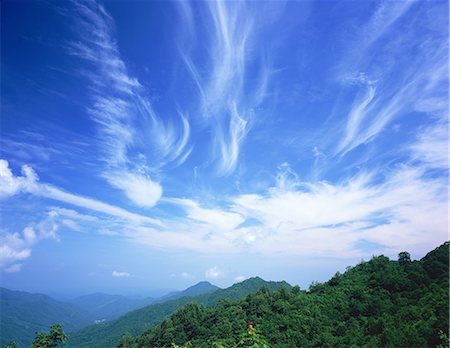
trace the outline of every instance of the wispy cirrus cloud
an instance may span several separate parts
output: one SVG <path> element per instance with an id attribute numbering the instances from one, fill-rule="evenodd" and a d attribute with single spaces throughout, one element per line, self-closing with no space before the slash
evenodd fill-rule
<path id="1" fill-rule="evenodd" d="M 203 210 L 196 202 L 174 199 L 169 202 L 186 208 L 186 216 L 165 222 L 165 227 L 161 229 L 136 227 L 127 229 L 126 235 L 131 241 L 166 250 L 187 250 L 205 253 L 238 253 L 242 251 L 264 254 L 273 254 L 333 257 L 339 258 L 362 257 L 383 253 L 394 255 L 405 248 L 420 254 L 445 241 L 447 237 L 447 220 L 448 203 L 446 182 L 428 175 L 426 169 L 418 169 L 405 164 L 385 173 L 384 179 L 380 181 L 376 171 L 363 173 L 334 184 L 329 182 L 302 182 L 286 164 L 280 168 L 276 184 L 264 193 L 244 194 L 229 198 L 229 206 Z"/>
<path id="2" fill-rule="evenodd" d="M 69 209 L 51 208 L 53 222 L 71 228 L 71 224 L 65 224 L 65 219 L 98 230 L 106 227 L 109 235 L 125 237 L 131 242 L 148 245 L 153 248 L 165 250 L 186 250 L 204 253 L 234 253 L 244 251 L 265 254 L 285 254 L 309 256 L 365 257 L 368 251 L 360 249 L 360 244 L 371 243 L 370 253 L 385 253 L 392 254 L 407 249 L 418 252 L 423 252 L 446 240 L 448 224 L 447 218 L 448 206 L 447 187 L 444 181 L 427 175 L 427 168 L 418 169 L 405 164 L 385 174 L 385 178 L 380 181 L 373 172 L 366 172 L 333 184 L 328 182 L 302 182 L 288 164 L 283 164 L 276 176 L 276 184 L 264 193 L 243 194 L 227 198 L 228 205 L 205 208 L 194 200 L 175 198 L 165 199 L 165 203 L 182 207 L 185 213 L 181 216 L 158 220 L 128 212 L 120 208 L 64 192 L 51 186 L 32 181 L 32 191 L 15 190 L 15 195 L 24 192 L 53 199 L 96 212 L 119 218 L 119 222 L 111 224 L 103 217 L 81 214 Z M 6 243 L 9 249 L 2 250 L 5 259 L 11 260 L 8 267 L 29 258 L 33 244 L 31 236 L 24 233 L 16 235 L 20 243 Z M 46 228 L 47 233 L 40 232 L 41 238 L 56 238 L 56 229 Z"/>
<path id="3" fill-rule="evenodd" d="M 447 212 L 448 206 L 445 181 L 427 178 L 424 170 L 404 166 L 386 175 L 386 179 L 381 183 L 375 183 L 371 174 L 364 174 L 351 178 L 340 184 L 331 184 L 326 182 L 310 183 L 297 182 L 286 189 L 278 185 L 269 190 L 266 195 L 243 195 L 236 198 L 234 211 L 238 211 L 244 216 L 258 220 L 261 224 L 247 229 L 255 237 L 252 246 L 257 245 L 256 250 L 311 255 L 325 255 L 344 256 L 359 255 L 358 242 L 367 241 L 379 244 L 377 252 L 388 252 L 407 246 L 414 250 L 418 248 L 423 251 L 445 241 L 447 237 Z"/>
<path id="4" fill-rule="evenodd" d="M 269 70 L 266 60 L 261 58 L 265 52 L 255 52 L 252 45 L 258 38 L 257 20 L 264 20 L 256 17 L 249 3 L 216 1 L 199 4 L 195 4 L 197 11 L 201 7 L 203 23 L 196 21 L 192 13 L 191 5 L 186 2 L 179 6 L 179 12 L 184 24 L 183 28 L 188 28 L 188 34 L 182 37 L 183 42 L 180 46 L 181 54 L 188 70 L 198 89 L 199 101 L 199 112 L 202 116 L 204 121 L 213 129 L 212 139 L 213 147 L 212 155 L 217 162 L 217 172 L 221 175 L 229 175 L 234 171 L 238 162 L 241 147 L 250 128 L 256 109 L 264 99 L 268 82 Z M 207 48 L 205 52 L 206 63 L 197 64 L 192 56 L 192 47 L 199 44 L 197 32 L 205 33 L 204 28 L 208 28 L 207 37 L 202 39 L 201 44 L 206 40 Z M 252 67 L 259 66 L 258 73 L 248 71 L 251 62 Z"/>
<path id="5" fill-rule="evenodd" d="M 79 40 L 68 43 L 68 53 L 79 57 L 91 65 L 83 72 L 89 81 L 93 104 L 88 109 L 89 113 L 98 126 L 99 136 L 105 166 L 101 175 L 114 187 L 124 192 L 131 201 L 140 206 L 149 207 L 155 205 L 162 195 L 162 187 L 158 179 L 159 170 L 168 162 L 182 163 L 192 150 L 187 148 L 190 130 L 188 118 L 181 114 L 178 124 L 163 120 L 156 112 L 149 100 L 147 92 L 138 80 L 130 74 L 121 56 L 114 35 L 114 21 L 102 6 L 93 1 L 73 3 L 75 11 L 71 14 L 75 19 Z"/>
<path id="6" fill-rule="evenodd" d="M 410 145 L 409 149 L 413 160 L 417 161 L 426 167 L 446 170 L 447 171 L 449 167 L 449 125 L 447 121 L 443 120 L 430 126 L 424 128 L 418 136 L 416 141 Z"/>
<path id="7" fill-rule="evenodd" d="M 344 91 L 347 99 L 351 94 L 353 101 L 347 110 L 340 110 L 341 115 L 347 114 L 344 123 L 339 126 L 342 130 L 338 145 L 332 152 L 341 157 L 360 146 L 371 142 L 389 126 L 393 121 L 417 111 L 433 114 L 436 105 L 440 105 L 448 99 L 448 44 L 444 34 L 430 31 L 426 33 L 420 45 L 414 39 L 417 34 L 415 27 L 424 26 L 423 22 L 433 20 L 426 16 L 413 18 L 417 26 L 411 25 L 407 12 L 413 7 L 421 6 L 421 3 L 404 2 L 392 4 L 380 4 L 367 23 L 353 43 L 353 48 L 345 55 L 339 69 Z M 402 31 L 402 36 L 393 36 L 392 32 Z M 407 55 L 408 61 L 403 61 Z"/>
<path id="8" fill-rule="evenodd" d="M 46 198 L 98 213 L 103 215 L 98 217 L 93 215 L 83 214 L 71 209 L 56 207 L 49 207 L 44 219 L 37 223 L 29 222 L 22 232 L 16 232 L 0 231 L 0 268 L 6 272 L 19 272 L 24 261 L 31 256 L 32 249 L 39 241 L 47 239 L 60 240 L 57 231 L 62 227 L 79 232 L 88 230 L 93 226 L 97 229 L 109 231 L 110 227 L 115 230 L 124 228 L 123 226 L 127 224 L 142 226 L 150 225 L 155 226 L 162 226 L 161 222 L 150 217 L 133 213 L 119 207 L 93 199 L 66 192 L 52 185 L 39 182 L 39 178 L 31 166 L 22 165 L 22 176 L 15 176 L 9 167 L 9 163 L 5 160 L 0 160 L 0 199 L 5 200 L 13 196 L 23 194 L 29 194 L 39 197 Z M 110 221 L 104 215 L 111 217 L 118 219 L 118 222 Z"/>

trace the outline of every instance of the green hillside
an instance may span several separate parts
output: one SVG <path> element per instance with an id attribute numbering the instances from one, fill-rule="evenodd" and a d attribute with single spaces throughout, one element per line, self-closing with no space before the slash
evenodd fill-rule
<path id="1" fill-rule="evenodd" d="M 123 336 L 120 347 L 171 347 L 172 343 L 183 345 L 189 342 L 194 347 L 262 347 L 265 341 L 272 347 L 447 347 L 449 320 L 449 286 L 449 243 L 445 244 L 427 254 L 421 261 L 410 261 L 408 253 L 400 253 L 398 261 L 390 261 L 386 256 L 379 256 L 349 269 L 343 274 L 338 273 L 326 283 L 313 285 L 308 292 L 301 292 L 298 287 L 282 288 L 274 293 L 265 288 L 250 294 L 243 300 L 221 301 L 213 308 L 206 308 L 201 305 L 192 303 L 182 308 L 165 320 L 158 326 L 150 329 L 136 339 Z M 245 331 L 247 321 L 254 321 L 257 331 Z"/>
<path id="2" fill-rule="evenodd" d="M 74 331 L 92 323 L 93 319 L 90 314 L 80 309 L 72 304 L 57 301 L 48 296 L 40 294 L 33 294 L 21 291 L 14 291 L 3 288 L 0 288 L 0 346 L 6 342 L 15 339 L 19 344 L 19 346 L 28 346 L 33 339 L 37 331 L 47 330 L 50 325 L 57 323 L 61 323 L 66 331 Z"/>
<path id="3" fill-rule="evenodd" d="M 153 304 L 129 313 L 116 320 L 87 327 L 74 334 L 69 335 L 69 339 L 67 347 L 81 348 L 82 347 L 114 347 L 124 333 L 129 333 L 133 335 L 137 335 L 142 334 L 145 330 L 158 324 L 165 318 L 183 306 L 191 302 L 197 303 L 207 307 L 213 306 L 223 299 L 242 299 L 250 293 L 258 291 L 261 287 L 265 286 L 272 290 L 278 289 L 282 286 L 290 286 L 284 282 L 267 282 L 259 278 L 252 278 L 243 282 L 235 284 L 227 289 L 220 289 L 210 293 L 189 297 L 183 297 L 171 300 L 161 303 Z"/>
<path id="4" fill-rule="evenodd" d="M 156 300 L 155 302 L 165 302 L 165 301 L 182 297 L 191 296 L 197 296 L 195 295 L 210 293 L 216 290 L 220 289 L 220 288 L 206 281 L 202 281 L 182 291 L 178 291 L 170 293 Z"/>

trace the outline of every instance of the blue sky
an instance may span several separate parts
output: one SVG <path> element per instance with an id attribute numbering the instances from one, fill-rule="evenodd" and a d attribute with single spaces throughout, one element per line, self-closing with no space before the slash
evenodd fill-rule
<path id="1" fill-rule="evenodd" d="M 306 287 L 314 280 L 322 281 L 348 266 L 381 253 L 393 257 L 405 249 L 418 258 L 448 239 L 448 3 L 444 1 L 349 1 L 205 2 L 195 1 L 95 2 L 6 1 L 2 3 L 1 38 L 1 74 L 0 249 L 1 285 L 22 290 L 65 293 L 110 292 L 144 292 L 159 288 L 182 288 L 204 279 L 223 287 L 256 274 L 266 279 L 283 280 Z"/>

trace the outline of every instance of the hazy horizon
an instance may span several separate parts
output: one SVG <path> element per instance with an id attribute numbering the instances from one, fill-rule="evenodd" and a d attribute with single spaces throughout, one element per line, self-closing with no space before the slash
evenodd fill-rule
<path id="1" fill-rule="evenodd" d="M 308 1 L 218 2 L 144 1 L 88 1 L 3 1 L 1 15 L 0 234 L 0 286 L 27 291 L 58 294 L 103 292 L 112 294 L 141 293 L 159 289 L 180 290 L 205 279 L 222 288 L 252 276 L 308 287 L 313 281 L 326 281 L 336 272 L 380 254 L 396 259 L 399 252 L 407 251 L 417 260 L 448 239 L 448 57 L 448 1 L 366 1 L 318 2 Z"/>

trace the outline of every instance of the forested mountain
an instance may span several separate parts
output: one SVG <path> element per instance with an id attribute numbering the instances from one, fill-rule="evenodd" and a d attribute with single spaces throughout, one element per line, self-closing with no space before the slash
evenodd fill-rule
<path id="1" fill-rule="evenodd" d="M 212 292 L 219 288 L 207 282 L 200 282 L 184 290 L 170 294 L 158 299 L 150 298 L 139 299 L 116 295 L 98 293 L 81 296 L 65 302 L 56 300 L 46 295 L 9 290 L 5 288 L 0 288 L 1 301 L 0 306 L 0 325 L 1 329 L 0 346 L 9 341 L 15 339 L 20 347 L 29 345 L 35 336 L 36 331 L 46 331 L 52 325 L 57 323 L 62 324 L 66 332 L 75 332 L 98 321 L 108 321 L 116 318 L 140 307 L 144 307 L 154 302 L 163 302 L 168 296 L 172 299 Z"/>
<path id="2" fill-rule="evenodd" d="M 153 304 L 129 313 L 116 320 L 87 327 L 74 334 L 69 334 L 69 340 L 66 347 L 114 347 L 123 334 L 128 333 L 132 335 L 137 335 L 142 334 L 145 330 L 158 324 L 165 318 L 183 306 L 191 302 L 197 303 L 206 307 L 210 307 L 216 305 L 221 299 L 242 299 L 250 293 L 257 291 L 264 286 L 271 290 L 276 290 L 283 286 L 290 287 L 286 282 L 267 282 L 259 278 L 252 278 L 225 289 L 219 289 L 213 292 L 190 297 L 185 297 L 169 300 L 165 302 Z"/>
<path id="3" fill-rule="evenodd" d="M 172 299 L 188 296 L 195 296 L 201 294 L 209 293 L 219 289 L 220 288 L 206 281 L 202 281 L 182 291 L 173 292 L 166 295 L 160 298 L 157 302 L 160 302 Z"/>
<path id="4" fill-rule="evenodd" d="M 40 294 L 33 294 L 21 291 L 14 291 L 3 288 L 0 288 L 0 346 L 10 340 L 14 339 L 18 342 L 20 346 L 28 346 L 35 336 L 36 331 L 47 330 L 49 326 L 55 323 L 61 323 L 67 331 L 72 331 L 77 330 L 93 322 L 93 318 L 88 312 L 84 311 L 73 304 L 57 301 L 46 295 Z"/>
<path id="5" fill-rule="evenodd" d="M 423 347 L 448 346 L 449 308 L 449 244 L 445 243 L 418 261 L 411 261 L 407 252 L 400 253 L 398 261 L 390 261 L 386 256 L 378 256 L 347 270 L 344 274 L 337 274 L 326 283 L 313 285 L 306 293 L 297 287 L 291 289 L 284 287 L 274 292 L 264 287 L 256 293 L 251 293 L 243 300 L 222 300 L 213 308 L 206 308 L 198 303 L 191 303 L 176 312 L 156 327 L 150 329 L 135 339 L 125 335 L 120 342 L 119 347 L 171 347 L 172 343 L 197 347 L 230 347 L 249 346 L 246 342 L 258 342 L 260 348 L 266 342 L 273 347 Z M 245 331 L 248 320 L 256 323 L 256 331 Z"/>

